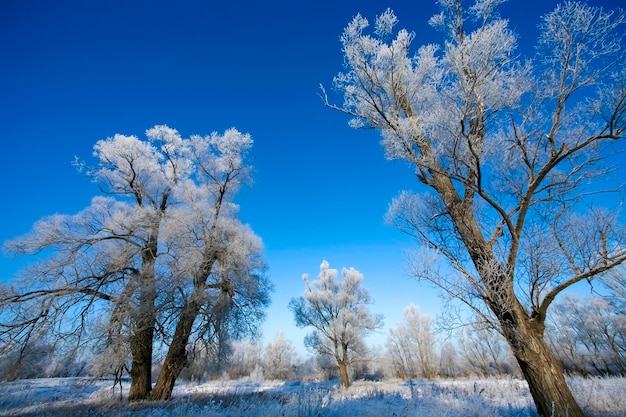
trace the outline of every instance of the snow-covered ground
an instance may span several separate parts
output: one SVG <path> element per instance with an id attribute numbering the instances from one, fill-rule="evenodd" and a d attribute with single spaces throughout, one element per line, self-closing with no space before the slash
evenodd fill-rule
<path id="1" fill-rule="evenodd" d="M 294 417 L 375 417 L 444 416 L 449 417 L 494 416 L 521 417 L 537 415 L 526 382 L 517 379 L 500 378 L 405 382 L 405 381 L 357 382 L 348 390 L 341 389 L 336 381 L 314 383 L 242 380 L 236 381 L 213 381 L 201 384 L 181 383 L 176 386 L 172 400 L 168 402 L 146 402 L 131 404 L 119 400 L 120 390 L 112 390 L 112 381 L 75 378 L 26 380 L 0 384 L 0 416 L 117 416 L 166 417 L 170 416 L 209 417 L 277 416 Z M 589 416 L 606 417 L 626 417 L 626 378 L 589 379 L 573 378 L 568 381 L 579 402 Z M 127 383 L 122 387 L 126 395 Z"/>

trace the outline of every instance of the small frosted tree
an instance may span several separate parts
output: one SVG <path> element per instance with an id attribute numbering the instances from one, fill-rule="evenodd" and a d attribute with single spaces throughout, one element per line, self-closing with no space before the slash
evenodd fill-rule
<path id="1" fill-rule="evenodd" d="M 414 378 L 421 377 L 430 379 L 436 377 L 438 360 L 435 350 L 435 337 L 432 331 L 432 316 L 420 314 L 419 306 L 411 305 L 403 311 L 403 321 L 390 330 L 387 339 L 387 349 L 398 375 L 403 378 Z"/>
<path id="2" fill-rule="evenodd" d="M 440 375 L 448 378 L 455 377 L 459 375 L 461 371 L 457 350 L 454 344 L 446 340 L 441 346 L 439 370 Z"/>
<path id="3" fill-rule="evenodd" d="M 295 349 L 292 342 L 284 337 L 284 332 L 277 332 L 272 342 L 266 346 L 263 357 L 263 372 L 266 379 L 287 380 L 293 373 L 293 369 L 295 365 L 296 356 Z"/>
<path id="4" fill-rule="evenodd" d="M 368 307 L 371 302 L 369 291 L 361 286 L 363 275 L 354 268 L 342 269 L 342 280 L 338 281 L 338 270 L 329 268 L 329 264 L 325 259 L 320 266 L 320 272 L 316 281 L 311 282 L 306 274 L 302 276 L 306 286 L 305 294 L 290 301 L 289 308 L 294 314 L 295 322 L 298 327 L 312 327 L 313 331 L 305 337 L 305 346 L 319 355 L 331 358 L 336 364 L 342 384 L 346 388 L 350 387 L 349 369 L 350 365 L 365 358 L 366 350 L 364 343 L 364 337 L 370 332 L 382 327 L 382 316 L 372 314 Z"/>
<path id="5" fill-rule="evenodd" d="M 261 346 L 258 341 L 247 338 L 235 341 L 232 344 L 232 351 L 228 359 L 228 374 L 229 378 L 234 379 L 253 376 L 258 371 L 261 364 Z"/>
<path id="6" fill-rule="evenodd" d="M 512 374 L 516 373 L 517 369 L 512 362 L 511 351 L 500 333 L 493 329 L 483 323 L 478 322 L 463 327 L 459 332 L 457 339 L 460 355 L 464 362 L 464 367 L 468 372 L 485 376 L 493 375 Z"/>
<path id="7" fill-rule="evenodd" d="M 553 306 L 554 312 L 553 319 L 549 326 L 550 332 L 549 339 L 557 355 L 567 370 L 585 374 L 606 375 L 621 375 L 626 374 L 626 311 L 619 308 L 616 297 L 589 296 L 582 299 L 574 294 L 568 294 Z"/>
<path id="8" fill-rule="evenodd" d="M 611 148 L 622 138 L 626 123 L 626 59 L 623 46 L 624 11 L 607 11 L 569 0 L 543 17 L 535 56 L 526 61 L 517 50 L 517 37 L 496 9 L 503 0 L 478 0 L 468 7 L 460 0 L 438 0 L 442 12 L 430 18 L 431 25 L 443 32 L 441 45 L 428 44 L 414 50 L 412 44 L 418 35 L 404 29 L 396 32 L 397 17 L 389 9 L 377 18 L 371 35 L 367 19 L 357 14 L 341 35 L 346 70 L 335 77 L 335 87 L 344 94 L 343 106 L 327 105 L 353 116 L 352 126 L 374 128 L 380 132 L 387 157 L 408 161 L 422 187 L 419 193 L 405 191 L 390 205 L 389 222 L 417 239 L 434 257 L 414 258 L 409 267 L 414 277 L 431 281 L 449 295 L 462 302 L 503 334 L 525 376 L 540 416 L 584 416 L 567 385 L 561 367 L 544 340 L 546 314 L 553 300 L 570 286 L 602 275 L 626 260 L 626 237 L 616 211 L 597 206 L 599 191 L 609 188 Z M 438 270 L 432 259 L 446 266 Z"/>

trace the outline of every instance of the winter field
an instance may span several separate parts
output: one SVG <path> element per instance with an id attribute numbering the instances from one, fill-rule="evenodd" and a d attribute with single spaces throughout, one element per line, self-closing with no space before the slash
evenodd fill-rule
<path id="1" fill-rule="evenodd" d="M 201 384 L 193 383 L 180 383 L 175 388 L 172 400 L 168 402 L 146 402 L 131 404 L 119 400 L 120 389 L 112 390 L 112 381 L 74 378 L 23 380 L 1 384 L 0 416 L 140 416 L 161 417 L 174 416 L 231 417 L 248 416 L 327 417 L 440 416 L 452 417 L 491 416 L 520 417 L 537 415 L 526 383 L 522 380 L 506 377 L 497 378 L 426 381 L 384 381 L 380 382 L 358 381 L 348 390 L 341 389 L 337 381 L 315 383 L 241 380 L 237 381 L 213 381 Z M 588 416 L 619 417 L 626 415 L 626 378 L 597 378 L 585 379 L 576 377 L 568 380 L 573 392 Z"/>

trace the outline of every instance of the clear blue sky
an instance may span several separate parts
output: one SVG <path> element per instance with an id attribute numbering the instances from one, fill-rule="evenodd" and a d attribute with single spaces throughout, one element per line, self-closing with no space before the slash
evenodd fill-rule
<path id="1" fill-rule="evenodd" d="M 415 46 L 440 40 L 426 22 L 437 10 L 434 1 L 397 0 L 366 2 L 344 0 L 297 2 L 223 1 L 62 1 L 3 0 L 0 5 L 0 137 L 4 160 L 0 167 L 2 202 L 0 206 L 0 242 L 27 232 L 37 219 L 53 213 L 74 213 L 88 205 L 97 188 L 70 164 L 76 155 L 90 163 L 93 143 L 117 133 L 142 136 L 146 129 L 160 123 L 177 129 L 185 136 L 235 128 L 251 134 L 255 142 L 252 152 L 256 183 L 238 196 L 242 217 L 264 241 L 266 258 L 275 290 L 264 328 L 266 342 L 280 329 L 300 347 L 305 331 L 295 330 L 287 302 L 304 291 L 301 274 L 317 275 L 321 261 L 327 258 L 332 268 L 355 267 L 365 275 L 364 283 L 375 300 L 372 310 L 384 314 L 389 327 L 401 319 L 402 309 L 412 302 L 433 316 L 440 311 L 435 291 L 406 277 L 403 251 L 413 246 L 401 233 L 382 223 L 387 204 L 401 190 L 419 186 L 405 163 L 385 161 L 376 131 L 355 131 L 347 126 L 348 117 L 324 107 L 318 95 L 320 82 L 330 88 L 333 76 L 343 68 L 339 37 L 346 24 L 359 12 L 371 21 L 390 6 L 401 20 L 399 26 L 417 32 Z M 511 0 L 500 9 L 521 37 L 522 46 L 534 43 L 539 16 L 554 7 L 556 0 Z M 0 255 L 0 279 L 8 280 L 25 261 Z M 589 4 L 613 8 L 624 4 L 618 0 L 593 1 Z"/>

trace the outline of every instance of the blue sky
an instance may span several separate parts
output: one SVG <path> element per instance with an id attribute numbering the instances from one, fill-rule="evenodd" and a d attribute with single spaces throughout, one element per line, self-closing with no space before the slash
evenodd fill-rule
<path id="1" fill-rule="evenodd" d="M 70 164 L 76 155 L 90 163 L 93 143 L 117 133 L 140 135 L 155 124 L 167 124 L 184 134 L 205 134 L 233 127 L 251 134 L 255 142 L 252 152 L 256 183 L 240 193 L 241 216 L 264 241 L 266 258 L 275 290 L 264 329 L 266 342 L 280 329 L 299 346 L 306 331 L 296 330 L 286 303 L 303 292 L 302 273 L 316 277 L 322 259 L 328 259 L 332 268 L 355 267 L 365 275 L 364 286 L 369 288 L 375 301 L 372 310 L 385 315 L 387 327 L 400 320 L 403 308 L 413 302 L 426 313 L 437 315 L 440 303 L 432 289 L 408 278 L 404 271 L 404 251 L 413 244 L 399 232 L 382 222 L 389 201 L 401 190 L 419 187 L 405 163 L 385 160 L 375 131 L 355 131 L 347 126 L 348 117 L 325 107 L 318 96 L 320 82 L 330 88 L 333 76 L 343 68 L 339 36 L 350 19 L 359 12 L 371 21 L 390 6 L 400 19 L 400 25 L 418 33 L 414 46 L 439 40 L 437 33 L 427 26 L 427 19 L 437 11 L 434 0 L 365 2 L 341 0 L 294 3 L 237 1 L 54 1 L 4 0 L 0 5 L 0 133 L 4 159 L 0 167 L 3 201 L 0 205 L 0 242 L 27 232 L 36 219 L 55 213 L 74 213 L 86 206 L 98 190 Z M 554 7 L 556 0 L 509 1 L 501 9 L 521 38 L 522 48 L 534 42 L 539 16 Z M 0 255 L 0 279 L 8 280 L 25 261 Z M 622 4 L 619 0 L 589 1 L 611 9 Z"/>

